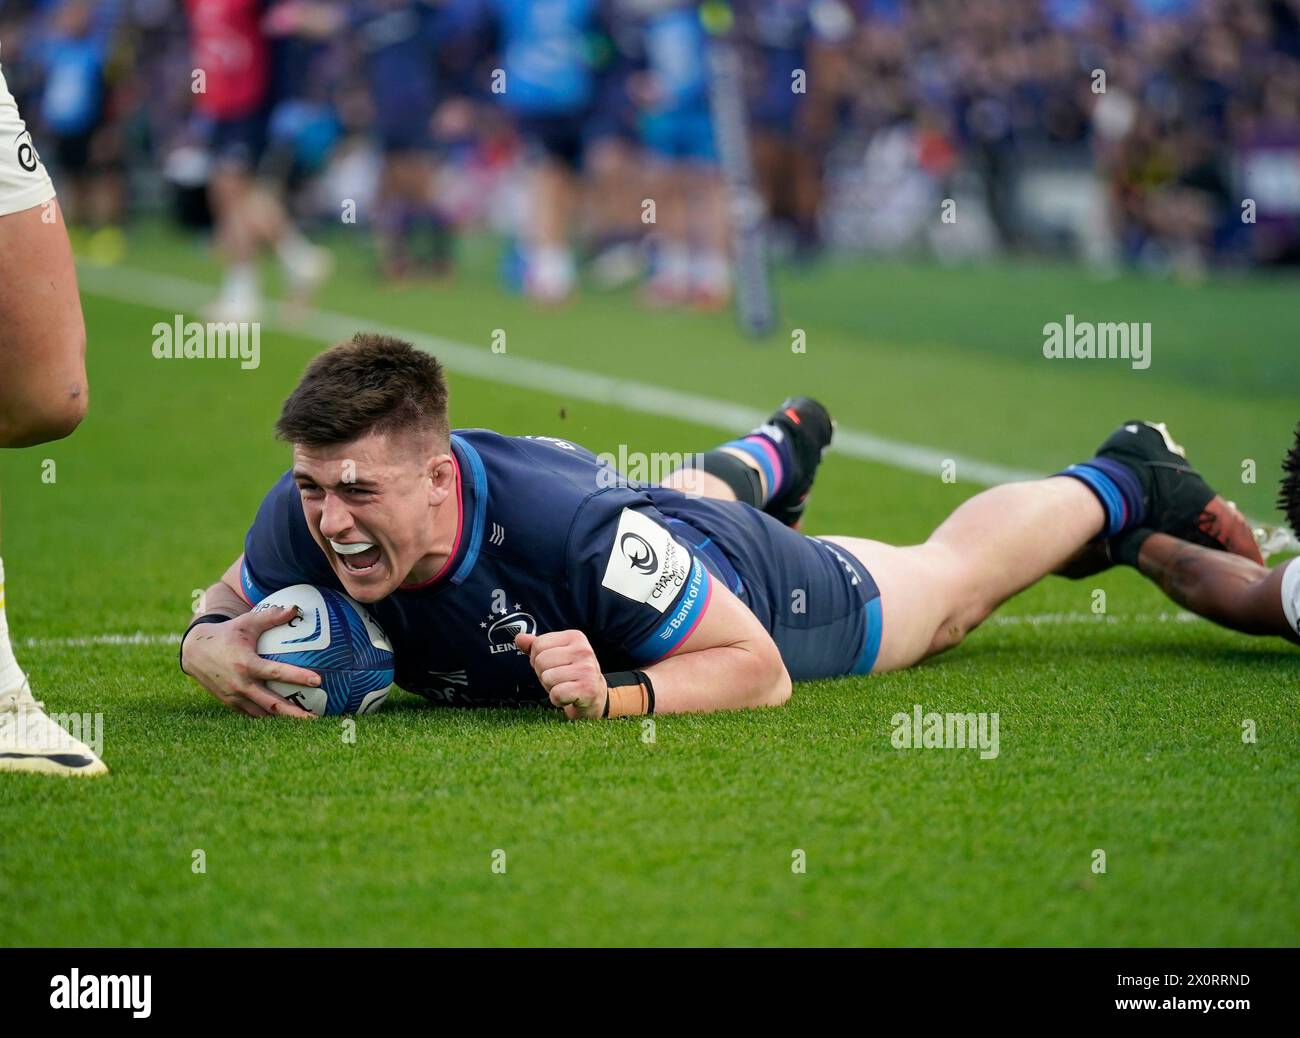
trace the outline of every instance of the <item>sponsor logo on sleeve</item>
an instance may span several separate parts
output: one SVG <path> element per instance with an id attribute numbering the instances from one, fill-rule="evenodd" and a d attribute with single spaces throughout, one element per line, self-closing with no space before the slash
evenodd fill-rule
<path id="1" fill-rule="evenodd" d="M 241 567 L 241 580 L 246 596 L 250 603 L 257 604 L 267 595 L 257 586 L 252 577 L 248 567 L 247 560 Z"/>
<path id="2" fill-rule="evenodd" d="M 667 610 L 684 584 L 690 571 L 691 559 L 688 551 L 678 543 L 666 529 L 647 516 L 630 508 L 625 508 L 621 514 L 601 586 L 634 601 L 648 604 L 661 613 Z"/>
<path id="3" fill-rule="evenodd" d="M 661 642 L 674 643 L 678 640 L 684 624 L 689 620 L 694 623 L 695 619 L 694 615 L 701 601 L 707 601 L 707 592 L 709 587 L 707 572 L 697 559 L 692 566 L 690 583 L 678 609 L 672 618 L 667 621 L 656 636 Z"/>
<path id="4" fill-rule="evenodd" d="M 25 172 L 35 172 L 39 163 L 39 158 L 32 142 L 30 132 L 24 130 L 15 138 L 14 142 L 16 149 L 18 163 Z"/>
<path id="5" fill-rule="evenodd" d="M 690 576 L 677 608 L 670 616 L 666 615 L 661 627 L 632 651 L 632 656 L 643 665 L 657 661 L 672 653 L 685 641 L 694 630 L 707 608 L 711 593 L 711 580 L 708 572 L 697 558 L 692 561 Z"/>

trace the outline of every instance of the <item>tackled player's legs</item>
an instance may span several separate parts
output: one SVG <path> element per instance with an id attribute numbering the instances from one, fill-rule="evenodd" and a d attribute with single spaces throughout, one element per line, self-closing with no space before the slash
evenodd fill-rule
<path id="1" fill-rule="evenodd" d="M 1163 424 L 1134 420 L 1124 423 L 1103 442 L 1094 457 L 1049 479 L 994 487 L 965 503 L 920 546 L 901 550 L 849 538 L 841 542 L 866 566 L 880 588 L 884 634 L 875 670 L 905 667 L 953 646 L 1006 599 L 1050 573 L 1064 571 L 1091 542 L 1104 538 L 1109 560 L 1122 560 L 1125 542 L 1145 527 L 1260 563 L 1259 551 L 1248 525 L 1236 509 L 1217 495 L 1188 461 Z"/>

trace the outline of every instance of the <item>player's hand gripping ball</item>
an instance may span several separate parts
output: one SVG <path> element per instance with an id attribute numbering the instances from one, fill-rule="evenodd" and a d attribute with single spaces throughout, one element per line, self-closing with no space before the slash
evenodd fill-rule
<path id="1" fill-rule="evenodd" d="M 274 692 L 318 716 L 372 713 L 383 704 L 394 678 L 393 648 L 383 631 L 358 602 L 335 590 L 302 584 L 285 588 L 266 597 L 254 608 L 259 611 L 275 607 L 297 607 L 300 613 L 288 623 L 267 630 L 258 637 L 257 653 L 265 659 L 284 662 L 316 672 L 322 680 L 319 689 L 275 680 L 266 683 Z"/>

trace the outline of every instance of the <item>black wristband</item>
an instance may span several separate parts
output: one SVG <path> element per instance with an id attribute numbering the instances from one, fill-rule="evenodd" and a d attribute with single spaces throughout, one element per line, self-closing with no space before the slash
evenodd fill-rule
<path id="1" fill-rule="evenodd" d="M 196 626 L 207 623 L 219 623 L 228 621 L 234 618 L 228 615 L 217 613 L 207 613 L 196 618 L 190 622 L 182 636 L 178 650 L 178 664 L 182 672 L 188 675 L 183 666 L 183 647 L 185 639 L 192 629 Z"/>
<path id="2" fill-rule="evenodd" d="M 1109 546 L 1110 559 L 1117 563 L 1131 566 L 1138 569 L 1138 560 L 1142 546 L 1155 531 L 1147 528 L 1137 528 L 1110 539 Z"/>

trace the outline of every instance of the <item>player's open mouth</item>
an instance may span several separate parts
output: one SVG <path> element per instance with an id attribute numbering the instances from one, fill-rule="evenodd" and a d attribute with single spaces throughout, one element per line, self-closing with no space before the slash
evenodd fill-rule
<path id="1" fill-rule="evenodd" d="M 351 573 L 358 574 L 369 572 L 378 563 L 381 556 L 381 549 L 370 542 L 336 542 L 331 539 L 329 544 L 339 558 L 340 562 L 344 569 Z"/>

